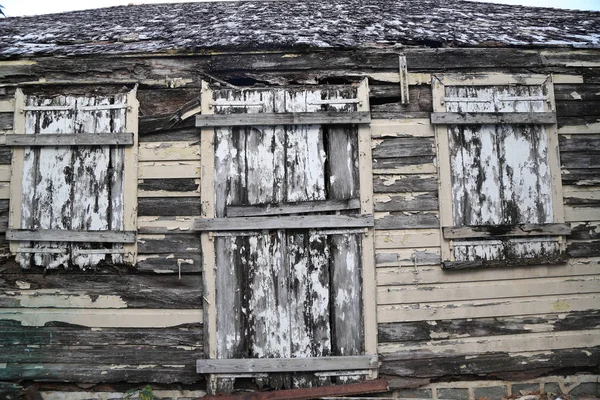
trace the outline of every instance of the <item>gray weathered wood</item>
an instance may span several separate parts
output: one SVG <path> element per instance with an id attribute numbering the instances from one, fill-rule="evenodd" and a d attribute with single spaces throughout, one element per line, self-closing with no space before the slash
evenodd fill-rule
<path id="1" fill-rule="evenodd" d="M 261 217 L 213 218 L 215 219 L 205 218 L 196 220 L 194 229 L 198 231 L 221 231 L 254 230 L 283 229 L 296 229 L 329 228 L 333 227 L 340 228 L 347 228 L 370 227 L 374 226 L 374 221 L 372 216 L 335 215 L 325 215 L 323 216 L 282 216 L 277 218 Z"/>
<path id="2" fill-rule="evenodd" d="M 432 192 L 437 191 L 438 185 L 437 180 L 435 176 L 405 175 L 389 175 L 383 176 L 379 175 L 373 177 L 373 181 L 374 193 L 396 193 L 419 192 Z"/>
<path id="3" fill-rule="evenodd" d="M 455 261 L 442 261 L 442 269 L 447 270 L 454 270 L 476 268 L 514 267 L 521 267 L 538 265 L 555 264 L 562 264 L 568 261 L 566 254 L 559 254 L 557 255 L 551 255 L 532 258 L 516 258 L 512 259 L 490 260 Z"/>
<path id="4" fill-rule="evenodd" d="M 233 359 L 197 360 L 196 364 L 198 373 L 202 374 L 219 373 L 246 373 L 251 372 L 256 373 L 312 371 L 349 370 L 369 369 L 378 367 L 378 361 L 376 356 L 345 356 L 343 357 L 317 357 L 295 358 L 263 359 Z"/>
<path id="5" fill-rule="evenodd" d="M 451 227 L 443 227 L 443 234 L 446 239 L 481 238 L 503 236 L 545 236 L 568 235 L 572 232 L 569 224 L 559 223 L 555 224 L 530 224 L 508 225 L 487 225 L 473 226 Z"/>
<path id="6" fill-rule="evenodd" d="M 401 100 L 401 104 L 409 104 L 409 80 L 408 76 L 406 56 L 402 54 L 403 55 L 399 55 L 399 76 Z"/>
<path id="7" fill-rule="evenodd" d="M 463 112 L 459 113 L 451 112 L 445 113 L 431 113 L 431 124 L 458 125 L 489 124 L 556 124 L 556 114 L 548 112 L 530 112 L 491 113 Z"/>
<path id="8" fill-rule="evenodd" d="M 242 119 L 239 114 L 222 115 L 218 114 L 212 115 L 196 115 L 196 127 L 202 127 L 235 126 L 272 125 L 302 125 L 321 124 L 325 125 L 330 124 L 355 124 L 370 123 L 371 117 L 369 112 L 299 112 L 295 113 L 267 113 L 245 114 Z"/>
<path id="9" fill-rule="evenodd" d="M 114 133 L 101 135 L 89 133 L 67 134 L 27 134 L 21 135 L 6 135 L 6 146 L 103 146 L 110 145 L 129 146 L 133 145 L 133 133 Z"/>
<path id="10" fill-rule="evenodd" d="M 440 224 L 438 215 L 431 213 L 416 213 L 407 215 L 403 214 L 396 215 L 394 214 L 385 216 L 385 217 L 376 219 L 375 224 L 375 229 L 379 230 L 425 228 L 438 228 Z"/>
<path id="11" fill-rule="evenodd" d="M 404 157 L 427 156 L 434 156 L 434 141 L 432 138 L 414 137 L 407 138 L 401 137 L 397 138 L 385 138 L 373 148 L 372 153 L 373 158 L 389 158 Z"/>
<path id="12" fill-rule="evenodd" d="M 244 206 L 226 206 L 226 213 L 227 217 L 243 217 L 292 214 L 322 212 L 348 210 L 356 209 L 360 208 L 359 199 L 355 198 L 348 200 L 319 200 L 302 202 L 260 205 Z"/>
<path id="13" fill-rule="evenodd" d="M 197 216 L 201 215 L 201 205 L 199 197 L 152 197 L 150 198 L 138 198 L 138 216 Z"/>
<path id="14" fill-rule="evenodd" d="M 136 235 L 136 231 L 80 231 L 70 230 L 48 229 L 32 230 L 24 229 L 18 230 L 14 229 L 10 229 L 6 231 L 6 240 L 29 241 L 56 242 L 79 242 L 102 243 L 135 243 Z"/>

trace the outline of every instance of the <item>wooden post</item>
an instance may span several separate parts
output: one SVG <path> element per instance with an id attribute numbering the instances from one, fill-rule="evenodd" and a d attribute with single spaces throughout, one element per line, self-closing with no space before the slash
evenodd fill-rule
<path id="1" fill-rule="evenodd" d="M 23 168 L 25 149 L 21 147 L 13 149 L 13 154 L 11 167 L 10 190 L 10 204 L 11 204 L 9 216 L 9 228 L 14 229 L 21 229 L 21 218 L 22 210 L 20 205 L 22 204 L 22 190 Z M 22 89 L 17 89 L 15 93 L 14 121 L 13 126 L 13 134 L 25 134 L 25 97 Z M 10 252 L 15 253 L 21 246 L 22 242 L 10 242 Z"/>
<path id="2" fill-rule="evenodd" d="M 138 160 L 138 133 L 139 104 L 137 97 L 137 85 L 134 89 L 127 93 L 126 102 L 127 106 L 125 128 L 125 132 L 133 132 L 133 146 L 126 147 L 124 151 L 123 182 L 123 222 L 125 231 L 137 231 L 137 204 Z M 125 244 L 123 247 L 125 251 L 124 257 L 124 261 L 133 265 L 136 263 L 137 255 L 137 241 L 131 244 Z"/>
<path id="3" fill-rule="evenodd" d="M 401 104 L 409 104 L 409 80 L 407 68 L 406 56 L 402 54 L 403 55 L 399 55 L 399 77 L 401 100 Z"/>
<path id="4" fill-rule="evenodd" d="M 215 359 L 217 355 L 216 308 L 215 276 L 215 243 L 209 231 L 201 233 L 202 258 L 203 266 L 203 310 L 204 352 L 206 358 Z M 215 218 L 215 203 L 214 172 L 215 168 L 214 161 L 214 127 L 206 127 L 201 129 L 201 211 L 203 218 Z M 212 98 L 212 92 L 207 82 L 202 81 L 201 98 L 201 109 L 203 115 L 214 114 L 214 110 L 211 106 Z M 211 394 L 216 393 L 217 385 L 217 378 L 209 374 L 207 384 L 207 391 Z"/>
<path id="5" fill-rule="evenodd" d="M 362 239 L 363 299 L 365 354 L 377 354 L 377 318 L 376 295 L 375 259 L 374 244 L 374 227 L 367 229 Z M 358 129 L 359 175 L 361 214 L 366 215 L 373 215 L 374 211 L 373 202 L 372 152 L 371 143 L 371 132 L 370 125 L 360 124 Z M 357 89 L 357 96 L 359 100 L 358 111 L 370 111 L 368 78 L 364 78 Z M 377 377 L 377 370 L 373 370 L 369 377 L 373 379 Z"/>

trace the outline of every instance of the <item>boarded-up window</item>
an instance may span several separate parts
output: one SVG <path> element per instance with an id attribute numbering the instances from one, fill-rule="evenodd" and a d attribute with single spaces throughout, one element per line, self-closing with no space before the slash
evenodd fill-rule
<path id="1" fill-rule="evenodd" d="M 107 96 L 84 97 L 72 96 L 57 96 L 53 97 L 27 96 L 17 91 L 15 133 L 7 138 L 7 144 L 15 147 L 12 168 L 10 229 L 6 234 L 11 241 L 11 251 L 17 254 L 17 261 L 25 268 L 35 265 L 50 268 L 76 266 L 83 268 L 93 266 L 103 261 L 117 263 L 132 262 L 136 246 L 129 245 L 124 248 L 123 243 L 134 243 L 135 207 L 131 203 L 136 200 L 127 191 L 135 191 L 135 182 L 126 185 L 126 169 L 135 169 L 133 153 L 137 110 L 134 92 Z"/>
<path id="2" fill-rule="evenodd" d="M 483 265 L 516 265 L 520 263 L 561 262 L 564 244 L 559 236 L 567 230 L 563 220 L 557 157 L 553 92 L 551 82 L 548 77 L 526 79 L 509 84 L 493 84 L 484 78 L 470 79 L 466 78 L 436 77 L 434 81 L 436 112 L 431 119 L 436 124 L 440 158 L 441 208 L 446 250 L 443 255 L 444 265 L 449 268 Z"/>
<path id="3" fill-rule="evenodd" d="M 211 125 L 211 120 L 218 120 L 218 126 L 205 134 L 214 135 L 214 218 L 201 223 L 201 230 L 213 231 L 216 296 L 216 359 L 260 358 L 294 358 L 361 355 L 365 353 L 362 286 L 363 272 L 363 235 L 373 224 L 372 215 L 361 214 L 360 197 L 358 121 L 367 121 L 358 111 L 357 87 L 311 89 L 223 90 L 212 92 L 212 104 L 215 115 L 198 117 L 199 126 Z M 326 380 L 303 374 L 270 377 L 274 386 L 309 386 Z"/>

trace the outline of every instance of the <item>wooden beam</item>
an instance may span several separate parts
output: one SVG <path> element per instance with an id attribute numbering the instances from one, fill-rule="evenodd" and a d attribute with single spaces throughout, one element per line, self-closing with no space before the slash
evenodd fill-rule
<path id="1" fill-rule="evenodd" d="M 89 133 L 75 134 L 38 134 L 8 135 L 6 138 L 6 146 L 75 146 L 79 145 L 84 146 L 96 146 L 111 145 L 132 146 L 134 143 L 134 133 L 118 133 L 96 134 Z"/>
<path id="2" fill-rule="evenodd" d="M 399 76 L 401 104 L 409 104 L 409 81 L 408 77 L 406 55 L 399 55 Z"/>
<path id="3" fill-rule="evenodd" d="M 224 395 L 203 397 L 203 400 L 303 400 L 333 396 L 340 396 L 357 395 L 371 393 L 380 393 L 388 391 L 388 383 L 384 380 L 373 380 L 358 383 L 337 385 L 297 389 L 291 389 L 267 392 L 258 392 L 230 395 Z"/>
<path id="4" fill-rule="evenodd" d="M 38 241 L 61 242 L 111 243 L 135 243 L 136 239 L 136 231 L 85 231 L 63 230 L 46 229 L 40 230 L 14 229 L 8 229 L 6 233 L 6 239 L 13 241 Z"/>
<path id="5" fill-rule="evenodd" d="M 276 204 L 240 206 L 226 206 L 226 215 L 229 217 L 245 217 L 256 216 L 279 215 L 302 213 L 324 212 L 356 209 L 360 208 L 360 203 L 359 199 L 351 199 L 347 200 L 324 200 Z"/>
<path id="6" fill-rule="evenodd" d="M 353 215 L 311 215 L 309 216 L 284 216 L 276 218 L 268 217 L 248 217 L 226 218 L 204 218 L 200 219 L 195 222 L 195 230 L 200 231 L 228 231 L 251 230 L 288 229 L 334 228 L 347 228 L 370 227 L 374 227 L 374 221 L 373 216 Z"/>
<path id="7" fill-rule="evenodd" d="M 436 112 L 431 114 L 431 123 L 435 125 L 458 125 L 481 124 L 556 124 L 556 114 L 552 112 L 526 113 L 460 113 Z"/>
<path id="8" fill-rule="evenodd" d="M 196 127 L 235 126 L 270 125 L 297 125 L 320 124 L 367 124 L 371 122 L 370 112 L 351 112 L 347 113 L 335 112 L 310 112 L 306 113 L 283 113 L 279 114 L 267 113 L 245 114 L 242 116 L 239 114 L 215 115 L 207 115 L 205 114 L 196 116 Z"/>
<path id="9" fill-rule="evenodd" d="M 197 373 L 206 374 L 235 373 L 273 373 L 305 371 L 312 372 L 318 371 L 347 370 L 353 370 L 378 368 L 379 363 L 376 355 L 367 355 L 365 356 L 311 357 L 301 358 L 259 358 L 237 359 L 205 359 L 197 360 Z"/>
<path id="10" fill-rule="evenodd" d="M 503 236 L 546 236 L 569 235 L 571 232 L 571 225 L 563 223 L 557 223 L 553 224 L 531 224 L 509 225 L 484 225 L 474 226 L 452 227 L 443 227 L 444 239 L 485 238 Z"/>
<path id="11" fill-rule="evenodd" d="M 566 263 L 568 260 L 566 253 L 558 253 L 560 254 L 545 257 L 527 258 L 496 260 L 484 260 L 462 261 L 442 261 L 442 270 L 454 270 L 478 268 L 512 267 L 518 267 L 544 265 L 557 265 Z"/>

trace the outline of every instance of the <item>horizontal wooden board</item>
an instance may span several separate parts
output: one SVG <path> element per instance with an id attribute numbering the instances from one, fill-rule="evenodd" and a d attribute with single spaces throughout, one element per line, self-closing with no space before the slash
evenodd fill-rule
<path id="1" fill-rule="evenodd" d="M 406 266 L 424 266 L 439 265 L 441 261 L 439 247 L 431 247 L 429 248 L 421 248 L 393 249 L 389 248 L 377 250 L 375 257 L 378 268 L 389 266 L 395 266 L 399 267 Z"/>
<path id="2" fill-rule="evenodd" d="M 201 324 L 186 324 L 169 328 L 89 328 L 78 326 L 71 326 L 58 324 L 40 327 L 24 326 L 15 321 L 0 321 L 0 345 L 4 346 L 17 345 L 48 345 L 61 346 L 65 345 L 74 346 L 101 346 L 109 343 L 116 347 L 122 345 L 153 346 L 185 346 L 202 347 L 203 328 Z"/>
<path id="3" fill-rule="evenodd" d="M 200 193 L 199 189 L 200 185 L 200 179 L 186 178 L 181 178 L 177 179 L 142 179 L 138 180 L 138 198 L 157 197 L 200 197 Z"/>
<path id="4" fill-rule="evenodd" d="M 206 374 L 219 373 L 262 373 L 285 372 L 312 371 L 355 370 L 377 368 L 378 365 L 377 356 L 356 356 L 320 357 L 288 358 L 220 359 L 210 359 L 198 360 L 196 364 L 198 373 Z"/>
<path id="5" fill-rule="evenodd" d="M 488 225 L 474 226 L 452 227 L 443 227 L 443 234 L 446 239 L 481 238 L 502 237 L 547 236 L 568 235 L 571 231 L 571 225 L 562 223 L 560 224 L 531 224 L 509 225 Z"/>
<path id="6" fill-rule="evenodd" d="M 600 152 L 600 134 L 561 134 L 559 137 L 559 147 L 561 153 L 568 152 L 580 152 L 584 154 L 591 152 Z"/>
<path id="7" fill-rule="evenodd" d="M 88 275 L 50 274 L 45 276 L 38 274 L 3 274 L 0 278 L 0 307 L 11 308 L 34 308 L 38 307 L 47 308 L 77 308 L 96 309 L 125 308 L 180 309 L 201 308 L 202 284 L 200 275 L 188 276 L 184 279 L 180 279 L 176 276 L 160 275 L 124 275 L 117 277 L 109 275 Z"/>
<path id="8" fill-rule="evenodd" d="M 374 223 L 372 216 L 350 215 L 324 215 L 312 216 L 280 216 L 275 218 L 267 217 L 249 217 L 227 218 L 202 218 L 197 220 L 194 229 L 201 231 L 229 231 L 252 230 L 279 229 L 283 229 L 340 228 L 349 228 L 372 227 Z"/>
<path id="9" fill-rule="evenodd" d="M 16 229 L 10 229 L 6 231 L 6 240 L 27 241 L 40 241 L 63 242 L 79 242 L 102 243 L 135 243 L 136 235 L 136 231 L 92 231 L 56 230 L 48 229 L 38 230 Z"/>
<path id="10" fill-rule="evenodd" d="M 195 222 L 197 218 L 193 217 L 186 217 L 184 216 L 176 217 L 144 216 L 140 216 L 138 219 L 138 233 L 143 234 L 152 234 L 175 233 L 189 233 L 193 231 Z"/>
<path id="11" fill-rule="evenodd" d="M 88 361 L 80 364 L 74 364 L 46 363 L 41 365 L 37 363 L 7 363 L 5 368 L 0 368 L 0 380 L 8 381 L 25 379 L 29 381 L 85 383 L 98 383 L 123 382 L 125 376 L 128 383 L 163 383 L 194 384 L 204 380 L 202 376 L 197 374 L 193 365 L 186 360 L 159 365 L 149 362 L 142 365 L 131 365 L 126 363 L 100 364 L 92 364 Z"/>
<path id="12" fill-rule="evenodd" d="M 10 182 L 11 172 L 11 166 L 9 165 L 0 165 L 0 182 Z"/>
<path id="13" fill-rule="evenodd" d="M 600 208 L 589 207 L 569 206 L 568 205 L 564 207 L 565 221 L 570 222 L 578 222 L 593 221 L 600 220 Z"/>
<path id="14" fill-rule="evenodd" d="M 600 330 L 595 329 L 577 331 L 530 333 L 488 337 L 483 340 L 479 338 L 463 338 L 429 342 L 417 344 L 389 343 L 379 345 L 378 350 L 384 360 L 415 359 L 436 359 L 448 356 L 480 354 L 498 352 L 496 351 L 519 352 L 548 351 L 552 350 L 595 347 L 600 346 Z"/>
<path id="15" fill-rule="evenodd" d="M 591 117 L 591 120 L 583 120 L 568 118 L 560 118 L 557 132 L 560 134 L 600 134 L 600 117 Z"/>
<path id="16" fill-rule="evenodd" d="M 435 165 L 435 157 L 431 155 L 429 156 L 406 157 L 373 159 L 372 166 L 373 174 L 378 175 L 403 174 L 434 174 L 438 171 Z"/>
<path id="17" fill-rule="evenodd" d="M 0 112 L 0 132 L 3 131 L 9 131 L 13 129 L 13 118 L 14 120 L 13 112 Z"/>
<path id="18" fill-rule="evenodd" d="M 469 318 L 449 320 L 439 320 L 402 322 L 379 324 L 378 329 L 379 343 L 412 342 L 448 339 L 456 339 L 469 337 L 476 338 L 539 332 L 571 331 L 591 329 L 600 326 L 600 310 L 573 312 L 566 314 L 552 314 L 511 317 Z"/>
<path id="19" fill-rule="evenodd" d="M 555 100 L 558 102 L 565 101 L 600 101 L 600 85 L 596 84 L 556 84 L 555 80 L 554 89 Z"/>
<path id="20" fill-rule="evenodd" d="M 67 134 L 15 134 L 6 136 L 6 145 L 11 146 L 101 146 L 111 145 L 116 146 L 132 146 L 134 143 L 134 133 L 107 133 L 99 134 L 89 133 Z"/>
<path id="21" fill-rule="evenodd" d="M 227 217 L 242 217 L 274 215 L 279 215 L 322 212 L 336 211 L 358 209 L 360 208 L 360 200 L 357 198 L 348 200 L 322 200 L 302 202 L 260 205 L 238 206 L 227 206 L 225 210 Z"/>
<path id="22" fill-rule="evenodd" d="M 586 259 L 571 259 L 567 264 L 532 266 L 526 268 L 514 267 L 499 269 L 479 269 L 455 272 L 445 272 L 439 266 L 416 266 L 406 263 L 412 268 L 394 267 L 377 269 L 377 282 L 378 286 L 399 285 L 428 284 L 439 283 L 496 281 L 509 279 L 534 279 L 544 277 L 562 277 L 592 275 L 600 274 L 600 258 L 588 258 Z"/>
<path id="23" fill-rule="evenodd" d="M 379 287 L 377 291 L 377 300 L 379 305 L 390 304 L 404 304 L 437 301 L 443 302 L 455 301 L 512 298 L 551 295 L 562 295 L 592 293 L 600 293 L 600 276 L 584 276 L 582 277 L 539 278 L 534 281 L 528 279 L 520 280 L 505 280 L 494 282 L 480 282 L 472 283 L 468 282 L 441 284 L 392 286 Z"/>
<path id="24" fill-rule="evenodd" d="M 376 159 L 381 158 L 408 157 L 421 156 L 434 156 L 434 140 L 431 138 L 394 137 L 396 138 L 372 139 L 372 157 Z"/>
<path id="25" fill-rule="evenodd" d="M 568 256 L 573 257 L 595 257 L 600 256 L 600 240 L 595 240 L 593 241 L 569 241 L 567 245 L 567 252 Z"/>
<path id="26" fill-rule="evenodd" d="M 421 213 L 379 212 L 375 212 L 375 229 L 380 230 L 406 229 L 429 228 L 435 228 L 440 226 L 439 218 L 437 212 Z"/>
<path id="27" fill-rule="evenodd" d="M 161 235 L 138 235 L 138 254 L 166 254 L 179 253 L 180 255 L 187 252 L 194 253 L 200 253 L 200 238 L 198 234 L 163 234 Z"/>
<path id="28" fill-rule="evenodd" d="M 593 348 L 571 349 L 563 349 L 551 351 L 518 352 L 509 352 L 505 350 L 493 353 L 487 353 L 479 355 L 468 355 L 450 356 L 434 360 L 429 359 L 399 360 L 394 361 L 383 359 L 379 374 L 404 376 L 414 378 L 428 378 L 479 376 L 493 377 L 502 380 L 525 380 L 544 376 L 555 371 L 557 374 L 567 368 L 578 369 L 585 369 L 596 366 L 600 357 L 600 347 Z"/>
<path id="29" fill-rule="evenodd" d="M 396 193 L 419 192 L 436 192 L 438 187 L 437 179 L 436 175 L 379 175 L 373 177 L 374 193 Z"/>
<path id="30" fill-rule="evenodd" d="M 188 119 L 186 124 L 180 123 L 175 127 L 171 125 L 166 127 L 158 126 L 153 122 L 156 122 L 154 118 L 149 118 L 141 117 L 139 120 L 139 143 L 145 143 L 182 142 L 194 142 L 200 140 L 200 132 L 193 125 L 193 119 Z"/>
<path id="31" fill-rule="evenodd" d="M 201 200 L 197 197 L 166 197 L 162 198 L 158 197 L 140 197 L 138 200 L 138 216 L 197 216 L 201 215 Z"/>
<path id="32" fill-rule="evenodd" d="M 139 145 L 139 161 L 145 162 L 148 161 L 157 161 L 200 160 L 200 146 L 198 140 L 193 141 L 180 141 L 158 142 L 144 142 Z"/>
<path id="33" fill-rule="evenodd" d="M 138 162 L 138 179 L 154 179 L 187 178 L 200 179 L 200 161 L 167 161 L 163 162 Z"/>
<path id="34" fill-rule="evenodd" d="M 10 165 L 12 161 L 12 148 L 5 146 L 0 146 L 0 165 Z M 0 139 L 1 141 L 1 136 Z"/>
<path id="35" fill-rule="evenodd" d="M 514 299 L 495 299 L 421 303 L 394 305 L 378 305 L 378 322 L 382 323 L 406 321 L 413 321 L 437 319 L 478 318 L 497 316 L 497 317 L 539 314 L 547 314 L 555 312 L 566 312 L 592 310 L 596 309 L 600 298 L 600 294 L 579 294 L 575 295 L 562 295 L 527 297 L 521 297 Z"/>
<path id="36" fill-rule="evenodd" d="M 428 118 L 426 119 L 386 119 L 380 120 L 376 119 L 372 119 L 370 127 L 371 127 L 371 134 L 372 138 L 395 137 L 434 137 L 434 127 Z"/>
<path id="37" fill-rule="evenodd" d="M 420 193 L 385 194 L 375 194 L 373 200 L 375 211 L 385 211 L 389 212 L 398 211 L 437 211 L 439 208 L 437 193 L 435 192 L 424 192 Z"/>
<path id="38" fill-rule="evenodd" d="M 370 112 L 334 112 L 282 113 L 277 114 L 273 113 L 266 113 L 244 114 L 243 119 L 237 114 L 209 114 L 196 116 L 196 127 L 238 126 L 267 125 L 298 125 L 321 124 L 368 124 L 371 120 Z"/>
<path id="39" fill-rule="evenodd" d="M 450 261 L 446 260 L 442 261 L 442 269 L 448 271 L 470 269 L 493 268 L 505 268 L 515 266 L 525 268 L 532 265 L 542 265 L 547 264 L 552 265 L 563 264 L 567 262 L 568 258 L 566 253 L 557 250 L 549 254 L 547 253 L 534 257 L 524 257 L 512 256 L 512 258 L 492 259 L 479 259 L 455 261 Z"/>
<path id="40" fill-rule="evenodd" d="M 593 150 L 589 150 L 586 152 L 581 151 L 579 152 L 561 152 L 560 157 L 561 167 L 565 169 L 596 169 L 596 174 L 600 175 L 600 154 L 600 150 L 597 150 L 594 154 Z"/>
<path id="41" fill-rule="evenodd" d="M 10 113 L 14 112 L 15 104 L 15 103 L 14 99 L 2 99 L 4 100 L 0 100 L 0 113 Z"/>
<path id="42" fill-rule="evenodd" d="M 568 239 L 575 240 L 581 240 L 600 239 L 600 221 L 591 221 L 587 222 L 575 222 L 571 224 L 572 228 L 572 232 Z"/>
<path id="43" fill-rule="evenodd" d="M 198 274 L 202 273 L 202 257 L 200 252 L 193 252 L 187 251 L 181 252 L 174 251 L 170 252 L 165 252 L 142 254 L 138 255 L 136 270 L 142 273 L 165 274 L 175 274 L 179 275 Z M 198 309 L 202 305 L 197 305 Z"/>
<path id="44" fill-rule="evenodd" d="M 410 248 L 433 247 L 440 247 L 440 233 L 438 229 L 415 229 L 413 230 L 379 230 L 375 232 L 375 248 L 378 249 Z"/>
<path id="45" fill-rule="evenodd" d="M 572 116 L 575 117 L 585 115 L 600 115 L 600 101 L 556 101 L 556 112 L 558 116 L 563 117 L 568 117 Z"/>
<path id="46" fill-rule="evenodd" d="M 188 310 L 176 309 L 97 309 L 41 308 L 0 308 L 0 320 L 10 320 L 17 321 L 26 326 L 43 326 L 49 323 L 58 322 L 76 325 L 81 325 L 91 328 L 150 328 L 171 327 L 184 324 L 195 324 L 202 323 L 202 312 L 201 308 Z"/>
<path id="47" fill-rule="evenodd" d="M 486 124 L 556 124 L 556 114 L 552 113 L 448 113 L 441 112 L 431 114 L 431 124 L 453 125 Z"/>
<path id="48" fill-rule="evenodd" d="M 0 351 L 0 363 L 38 363 L 42 365 L 46 363 L 75 364 L 88 363 L 92 365 L 97 364 L 115 364 L 126 363 L 130 365 L 162 365 L 176 363 L 193 364 L 193 360 L 202 357 L 202 347 L 174 346 L 148 346 L 130 345 L 108 346 L 104 345 L 98 346 L 64 346 L 43 345 L 39 346 L 13 345 Z"/>

